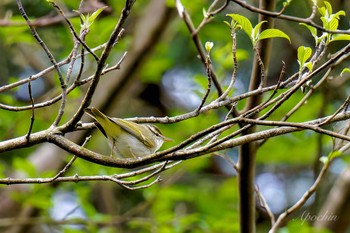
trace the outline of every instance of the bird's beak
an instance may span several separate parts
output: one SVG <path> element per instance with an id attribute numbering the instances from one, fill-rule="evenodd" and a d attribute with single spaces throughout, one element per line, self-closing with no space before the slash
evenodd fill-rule
<path id="1" fill-rule="evenodd" d="M 164 141 L 166 142 L 170 142 L 174 140 L 173 139 L 165 137 L 166 136 L 162 136 Z"/>

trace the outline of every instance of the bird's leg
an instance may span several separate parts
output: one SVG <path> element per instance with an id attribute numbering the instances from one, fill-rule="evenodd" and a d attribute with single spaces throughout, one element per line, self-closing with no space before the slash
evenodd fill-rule
<path id="1" fill-rule="evenodd" d="M 113 157 L 113 153 L 115 144 L 115 140 L 112 140 L 112 145 L 111 150 L 110 157 Z"/>

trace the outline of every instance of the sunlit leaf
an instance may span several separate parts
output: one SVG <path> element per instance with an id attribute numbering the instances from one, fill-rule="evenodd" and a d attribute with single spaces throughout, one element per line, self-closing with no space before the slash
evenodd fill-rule
<path id="1" fill-rule="evenodd" d="M 312 67 L 313 69 L 312 64 L 312 62 L 308 62 L 304 64 L 305 68 L 306 66 L 311 73 L 312 71 Z M 310 81 L 311 81 L 311 80 L 310 79 Z"/>
<path id="2" fill-rule="evenodd" d="M 301 67 L 303 67 L 305 62 L 309 59 L 312 53 L 312 49 L 308 47 L 300 46 L 297 51 L 298 55 L 297 53 L 298 61 Z"/>
<path id="3" fill-rule="evenodd" d="M 253 29 L 252 37 L 254 42 L 258 40 L 259 34 L 260 29 L 263 23 L 268 22 L 266 21 L 262 21 L 256 25 Z"/>
<path id="4" fill-rule="evenodd" d="M 262 32 L 261 32 L 259 36 L 259 40 L 270 38 L 276 38 L 278 37 L 287 39 L 290 43 L 291 42 L 289 36 L 280 30 L 278 29 L 267 29 Z"/>
<path id="5" fill-rule="evenodd" d="M 233 20 L 237 22 L 242 28 L 245 32 L 250 38 L 252 40 L 251 36 L 253 31 L 253 28 L 251 23 L 248 18 L 245 17 L 241 15 L 235 14 L 228 14 L 226 15 L 232 18 L 232 20 Z"/>
<path id="6" fill-rule="evenodd" d="M 318 37 L 317 36 L 317 29 L 314 27 L 304 23 L 300 23 L 300 25 L 302 25 L 306 27 L 307 27 L 307 28 L 311 33 L 314 38 Z"/>
<path id="7" fill-rule="evenodd" d="M 321 21 L 322 21 L 323 25 L 324 28 L 329 29 L 328 21 L 327 18 L 323 17 L 320 17 Z"/>
<path id="8" fill-rule="evenodd" d="M 229 22 L 225 21 L 223 22 L 231 28 L 231 24 Z"/>
<path id="9" fill-rule="evenodd" d="M 288 0 L 284 2 L 283 3 L 283 7 L 287 7 L 291 2 L 293 0 Z"/>
<path id="10" fill-rule="evenodd" d="M 338 19 L 334 18 L 332 18 L 328 23 L 328 29 L 331 30 L 336 30 L 338 29 L 339 21 Z"/>
<path id="11" fill-rule="evenodd" d="M 340 16 L 345 16 L 346 15 L 345 11 L 341 10 L 342 11 L 339 11 L 336 13 L 334 15 L 335 18 L 340 19 L 339 15 Z"/>
<path id="12" fill-rule="evenodd" d="M 108 7 L 109 6 L 106 6 L 102 7 L 98 9 L 94 12 L 92 14 L 89 18 L 88 20 L 90 24 L 91 25 L 102 11 Z"/>
<path id="13" fill-rule="evenodd" d="M 338 157 L 342 156 L 343 154 L 341 151 L 337 150 L 332 152 L 328 155 L 329 160 L 330 159 L 331 160 Z"/>
<path id="14" fill-rule="evenodd" d="M 324 3 L 326 7 L 326 9 L 329 15 L 333 14 L 332 13 L 332 8 L 331 4 L 327 1 L 324 1 Z"/>
<path id="15" fill-rule="evenodd" d="M 320 7 L 322 8 L 318 8 L 318 10 L 320 14 L 320 15 L 325 16 L 327 15 L 327 12 L 325 7 Z"/>
<path id="16" fill-rule="evenodd" d="M 335 41 L 350 40 L 350 35 L 346 34 L 333 34 L 332 37 L 332 39 L 330 40 Z"/>

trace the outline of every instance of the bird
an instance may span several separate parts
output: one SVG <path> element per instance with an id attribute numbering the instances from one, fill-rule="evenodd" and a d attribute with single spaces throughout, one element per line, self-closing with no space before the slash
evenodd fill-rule
<path id="1" fill-rule="evenodd" d="M 120 158 L 134 158 L 134 159 L 146 156 L 154 153 L 162 146 L 164 142 L 173 141 L 169 138 L 165 137 L 155 125 L 149 124 L 139 124 L 129 120 L 119 118 L 115 118 L 109 117 L 104 114 L 95 107 L 87 108 L 86 107 L 85 112 L 95 120 L 96 120 L 95 124 L 96 126 L 108 140 L 108 143 L 111 149 L 111 156 L 115 155 Z"/>

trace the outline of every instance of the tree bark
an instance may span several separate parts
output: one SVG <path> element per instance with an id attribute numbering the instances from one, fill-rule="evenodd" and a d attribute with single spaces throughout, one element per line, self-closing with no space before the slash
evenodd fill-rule
<path id="1" fill-rule="evenodd" d="M 240 232 L 245 233 L 254 233 L 255 231 L 255 178 L 255 170 L 256 152 L 257 150 L 255 142 L 240 145 L 239 156 L 239 173 L 238 177 L 239 195 L 240 227 L 241 226 Z M 263 40 L 258 42 L 257 50 L 264 65 L 263 73 L 258 61 L 258 55 L 255 54 L 252 72 L 250 82 L 249 91 L 256 90 L 260 85 L 262 75 L 264 75 L 266 80 L 271 50 L 271 40 Z M 261 103 L 261 94 L 248 99 L 246 106 L 244 111 L 248 111 Z M 275 2 L 268 0 L 261 0 L 259 4 L 261 9 L 273 11 L 275 7 Z M 262 15 L 260 15 L 259 22 L 265 20 L 268 22 L 262 25 L 261 30 L 265 30 L 267 28 L 273 27 L 273 20 Z M 255 127 L 252 127 L 242 133 L 244 136 L 255 132 L 256 131 Z M 251 117 L 254 118 L 258 118 L 258 114 Z M 263 87 L 267 81 L 264 80 Z"/>

